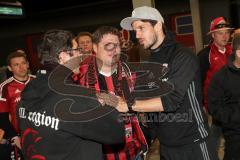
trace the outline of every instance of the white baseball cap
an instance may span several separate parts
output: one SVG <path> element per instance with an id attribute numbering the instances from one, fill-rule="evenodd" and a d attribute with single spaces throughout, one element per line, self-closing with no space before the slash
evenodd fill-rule
<path id="1" fill-rule="evenodd" d="M 142 7 L 135 8 L 132 13 L 132 16 L 130 17 L 124 18 L 120 23 L 121 27 L 124 29 L 129 30 L 133 30 L 132 25 L 133 22 L 137 20 L 150 20 L 161 21 L 159 22 L 164 23 L 164 20 L 162 16 L 158 10 L 154 8 L 146 6 L 142 6 Z"/>

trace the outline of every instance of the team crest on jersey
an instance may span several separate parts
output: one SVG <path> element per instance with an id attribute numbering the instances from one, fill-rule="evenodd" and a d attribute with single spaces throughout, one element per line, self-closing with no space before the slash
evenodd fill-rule
<path id="1" fill-rule="evenodd" d="M 16 89 L 14 93 L 17 94 L 17 93 L 21 93 L 21 90 L 17 89 Z"/>
<path id="2" fill-rule="evenodd" d="M 14 101 L 16 103 L 18 103 L 21 99 L 21 97 L 17 97 Z"/>

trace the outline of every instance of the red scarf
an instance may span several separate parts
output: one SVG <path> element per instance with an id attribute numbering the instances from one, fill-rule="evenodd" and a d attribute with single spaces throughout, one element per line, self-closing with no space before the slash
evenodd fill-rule
<path id="1" fill-rule="evenodd" d="M 80 69 L 80 73 L 78 76 L 78 81 L 80 85 L 83 85 L 89 88 L 95 88 L 99 93 L 102 87 L 104 80 L 106 85 L 105 89 L 110 92 L 114 92 L 117 95 L 123 97 L 122 82 L 123 80 L 127 80 L 129 87 L 130 92 L 133 88 L 133 78 L 130 73 L 127 67 L 123 67 L 123 64 L 119 62 L 118 64 L 117 71 L 114 79 L 113 75 L 109 77 L 104 76 L 99 74 L 96 66 L 96 58 L 93 56 L 85 59 L 80 66 L 79 71 Z M 117 159 L 122 160 L 131 160 L 135 159 L 137 155 L 143 156 L 143 155 L 147 150 L 148 146 L 142 131 L 139 125 L 139 123 L 136 115 L 124 115 L 125 127 L 125 134 L 126 136 L 124 144 L 110 145 L 104 145 L 104 149 L 105 159 L 109 160 L 113 160 Z M 100 76 L 105 78 L 101 79 Z M 127 78 L 123 78 L 124 75 Z"/>

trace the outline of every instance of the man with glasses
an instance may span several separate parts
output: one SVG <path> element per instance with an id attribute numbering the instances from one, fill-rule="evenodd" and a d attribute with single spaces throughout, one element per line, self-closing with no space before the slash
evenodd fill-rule
<path id="1" fill-rule="evenodd" d="M 212 42 L 206 47 L 199 52 L 198 55 L 200 61 L 201 77 L 203 86 L 204 106 L 208 114 L 208 88 L 211 81 L 213 75 L 224 66 L 227 62 L 227 60 L 230 55 L 232 51 L 232 48 L 230 43 L 229 45 L 230 33 L 233 28 L 231 28 L 228 22 L 222 17 L 218 17 L 213 20 L 210 25 L 210 30 L 207 34 L 211 36 Z M 214 143 L 214 147 L 217 151 L 218 150 L 220 146 L 220 138 L 222 134 L 221 128 L 216 120 L 212 119 L 210 115 L 209 117 L 210 123 L 210 133 L 212 136 Z"/>
<path id="2" fill-rule="evenodd" d="M 73 35 L 69 31 L 61 30 L 53 30 L 45 33 L 39 51 L 42 61 L 45 62 L 42 69 L 38 73 L 36 79 L 27 85 L 22 94 L 22 98 L 17 109 L 17 113 L 20 123 L 22 148 L 25 159 L 74 160 L 103 160 L 102 145 L 105 144 L 111 145 L 124 142 L 124 125 L 120 118 L 119 112 L 111 106 L 103 106 L 98 101 L 95 90 L 91 90 L 84 87 L 67 82 L 66 79 L 71 73 L 71 66 L 72 50 L 72 46 L 71 42 Z"/>
<path id="3" fill-rule="evenodd" d="M 117 97 L 125 99 L 130 98 L 126 95 L 133 90 L 133 76 L 130 71 L 128 67 L 125 63 L 120 60 L 121 49 L 120 44 L 120 35 L 119 31 L 115 28 L 108 26 L 104 26 L 98 28 L 93 35 L 93 49 L 96 54 L 89 57 L 84 60 L 80 65 L 79 84 L 96 90 L 97 93 L 99 93 L 99 98 L 102 103 L 108 104 L 112 106 L 117 106 L 118 101 Z M 109 160 L 113 160 L 117 159 L 122 160 L 138 160 L 142 159 L 147 149 L 147 144 L 145 140 L 144 136 L 140 128 L 137 118 L 134 114 L 124 114 L 125 129 L 125 143 L 120 144 L 116 145 L 104 145 L 104 150 L 105 159 Z M 125 110 L 121 110 L 121 108 L 115 107 L 120 112 L 126 112 Z"/>

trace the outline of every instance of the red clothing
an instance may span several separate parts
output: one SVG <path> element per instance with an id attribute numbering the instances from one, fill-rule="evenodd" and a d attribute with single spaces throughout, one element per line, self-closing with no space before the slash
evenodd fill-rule
<path id="1" fill-rule="evenodd" d="M 20 101 L 21 97 L 21 93 L 29 81 L 35 77 L 33 75 L 29 75 L 29 76 L 28 80 L 24 83 L 20 81 L 19 81 L 13 77 L 11 77 L 3 82 L 0 86 L 0 111 L 3 112 L 9 112 L 9 113 L 11 117 L 11 122 L 17 133 L 20 133 L 20 129 L 19 129 L 17 120 L 16 115 L 16 106 L 19 101 Z"/>
<path id="2" fill-rule="evenodd" d="M 208 110 L 208 88 L 211 81 L 213 75 L 218 71 L 226 64 L 227 64 L 227 60 L 231 53 L 232 53 L 232 49 L 231 45 L 226 45 L 225 48 L 225 53 L 221 53 L 218 48 L 215 44 L 211 44 L 210 46 L 209 59 L 209 68 L 206 74 L 206 79 L 204 81 L 204 104 L 207 110 Z"/>
<path id="3" fill-rule="evenodd" d="M 96 64 L 94 56 L 85 59 L 81 64 L 79 69 L 81 74 L 75 76 L 75 81 L 77 80 L 79 84 L 85 86 L 89 88 L 94 88 L 98 92 L 104 90 L 116 95 L 124 97 L 123 93 L 123 89 L 121 83 L 124 79 L 125 76 L 130 91 L 132 91 L 134 83 L 133 80 L 135 75 L 130 77 L 129 70 L 123 68 L 121 63 L 118 64 L 118 69 L 110 76 L 105 76 L 99 73 L 96 68 Z M 141 152 L 142 153 L 146 152 L 147 148 L 147 143 L 138 122 L 137 116 L 133 115 L 129 116 L 130 115 L 124 115 L 125 129 L 125 143 L 123 144 L 114 145 L 108 146 L 110 145 L 104 145 L 104 152 L 106 160 L 113 160 L 117 159 L 122 160 L 130 160 L 135 159 L 138 154 L 142 156 Z"/>

